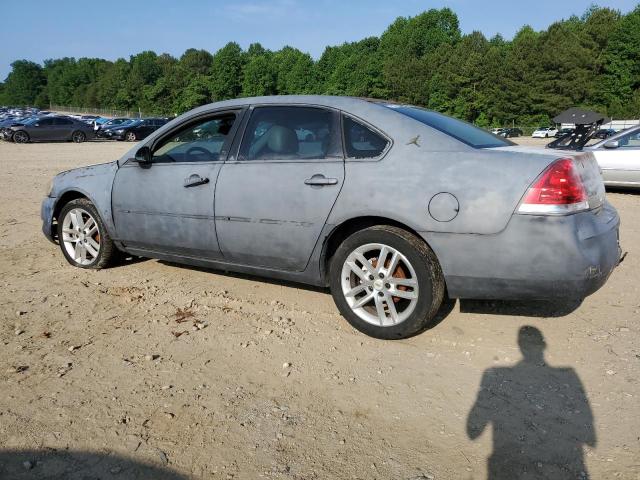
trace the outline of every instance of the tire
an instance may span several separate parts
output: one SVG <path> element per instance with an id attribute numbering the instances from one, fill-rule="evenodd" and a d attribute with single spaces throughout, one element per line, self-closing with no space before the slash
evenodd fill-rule
<path id="1" fill-rule="evenodd" d="M 127 132 L 125 135 L 125 140 L 131 142 L 135 142 L 137 139 L 135 132 Z"/>
<path id="2" fill-rule="evenodd" d="M 25 131 L 18 130 L 13 134 L 12 139 L 15 143 L 28 143 L 30 140 L 28 133 L 24 132 Z"/>
<path id="3" fill-rule="evenodd" d="M 102 269 L 109 265 L 114 258 L 117 251 L 93 203 L 86 199 L 82 198 L 71 201 L 64 206 L 58 216 L 57 230 L 60 247 L 66 260 L 75 267 L 87 269 Z M 82 216 L 82 225 L 78 225 L 78 215 Z M 90 234 L 95 227 L 95 234 Z M 90 223 L 89 216 L 94 222 Z M 81 226 L 84 230 L 78 230 Z"/>
<path id="4" fill-rule="evenodd" d="M 74 131 L 72 134 L 71 138 L 74 143 L 81 143 L 85 141 L 86 141 L 86 135 L 84 132 L 80 131 Z"/>
<path id="5" fill-rule="evenodd" d="M 378 339 L 400 339 L 409 337 L 421 332 L 431 325 L 444 299 L 445 285 L 443 273 L 434 253 L 425 242 L 405 230 L 394 226 L 380 225 L 361 230 L 346 238 L 338 248 L 330 261 L 329 280 L 331 293 L 340 312 L 352 326 L 361 332 Z M 379 269 L 376 255 L 384 255 L 384 263 Z M 368 266 L 358 259 L 368 260 Z M 388 253 L 382 253 L 384 247 Z"/>

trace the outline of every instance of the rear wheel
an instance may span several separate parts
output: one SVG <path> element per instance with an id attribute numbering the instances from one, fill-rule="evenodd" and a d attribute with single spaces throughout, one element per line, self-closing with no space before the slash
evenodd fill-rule
<path id="1" fill-rule="evenodd" d="M 127 141 L 131 142 L 135 142 L 137 139 L 136 134 L 133 132 L 127 132 L 125 138 Z"/>
<path id="2" fill-rule="evenodd" d="M 64 256 L 71 265 L 81 268 L 90 269 L 100 269 L 106 267 L 114 256 L 116 249 L 93 203 L 86 199 L 76 199 L 66 204 L 62 209 L 58 217 L 58 237 L 60 246 Z"/>
<path id="3" fill-rule="evenodd" d="M 427 328 L 435 317 L 444 297 L 445 286 L 442 271 L 433 251 L 420 239 L 405 230 L 391 226 L 382 225 L 368 228 L 355 233 L 344 241 L 331 259 L 330 272 L 330 285 L 333 298 L 341 313 L 356 329 L 375 338 L 388 339 L 397 339 L 409 337 Z"/>
<path id="4" fill-rule="evenodd" d="M 85 141 L 86 139 L 86 135 L 84 132 L 80 131 L 76 131 L 72 133 L 72 141 L 76 143 L 81 143 Z"/>
<path id="5" fill-rule="evenodd" d="M 13 135 L 13 141 L 16 143 L 28 143 L 30 139 L 28 134 L 26 132 L 19 130 L 20 131 L 16 131 Z"/>

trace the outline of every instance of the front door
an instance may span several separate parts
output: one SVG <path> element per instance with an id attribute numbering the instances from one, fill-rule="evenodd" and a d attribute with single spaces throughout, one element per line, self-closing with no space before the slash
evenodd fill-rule
<path id="1" fill-rule="evenodd" d="M 344 181 L 344 166 L 337 113 L 320 108 L 299 106 L 262 106 L 253 109 L 236 159 L 225 163 L 221 170 L 216 187 L 216 227 L 221 250 L 225 260 L 235 263 L 293 271 L 304 271 Z"/>
<path id="2" fill-rule="evenodd" d="M 601 148 L 596 151 L 596 158 L 602 170 L 605 181 L 610 182 L 614 182 L 619 185 L 636 185 L 640 184 L 640 131 L 635 131 L 618 138 L 618 147 L 613 149 Z"/>
<path id="3" fill-rule="evenodd" d="M 30 125 L 27 131 L 31 139 L 35 141 L 44 140 L 42 141 L 55 140 L 56 138 L 56 132 L 55 119 L 51 117 L 40 119 L 36 122 Z"/>
<path id="4" fill-rule="evenodd" d="M 224 112 L 207 116 L 178 127 L 151 145 L 153 155 L 151 164 L 140 164 L 129 161 L 119 168 L 114 181 L 112 200 L 114 219 L 118 238 L 131 248 L 197 258 L 217 258 L 220 254 L 215 231 L 214 212 L 215 182 L 237 124 L 238 112 Z"/>

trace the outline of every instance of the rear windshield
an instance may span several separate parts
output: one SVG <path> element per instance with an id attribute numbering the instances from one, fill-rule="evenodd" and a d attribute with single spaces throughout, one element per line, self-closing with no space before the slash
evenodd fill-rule
<path id="1" fill-rule="evenodd" d="M 487 148 L 514 145 L 511 141 L 497 136 L 487 131 L 466 122 L 432 111 L 420 108 L 421 107 L 389 105 L 389 107 L 398 112 L 408 116 L 418 121 L 444 133 L 474 148 Z"/>

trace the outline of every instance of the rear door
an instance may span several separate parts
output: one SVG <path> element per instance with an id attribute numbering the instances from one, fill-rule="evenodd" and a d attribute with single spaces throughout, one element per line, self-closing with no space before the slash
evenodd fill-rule
<path id="1" fill-rule="evenodd" d="M 241 111 L 225 111 L 204 116 L 177 127 L 152 144 L 153 158 L 151 165 L 141 165 L 129 161 L 117 170 L 112 193 L 113 212 L 117 235 L 129 248 L 166 253 L 179 256 L 214 259 L 220 256 L 215 230 L 214 214 L 215 182 L 238 124 Z"/>
<path id="2" fill-rule="evenodd" d="M 76 124 L 70 119 L 60 118 L 56 118 L 54 123 L 55 131 L 54 129 L 55 140 L 66 140 L 70 139 L 72 132 L 76 127 Z M 77 128 L 81 130 L 81 126 L 78 125 Z"/>
<path id="3" fill-rule="evenodd" d="M 291 271 L 303 271 L 306 266 L 344 181 L 344 166 L 338 113 L 327 109 L 307 106 L 260 106 L 252 109 L 237 156 L 227 161 L 221 170 L 216 187 L 216 228 L 221 250 L 225 259 L 231 262 Z"/>

